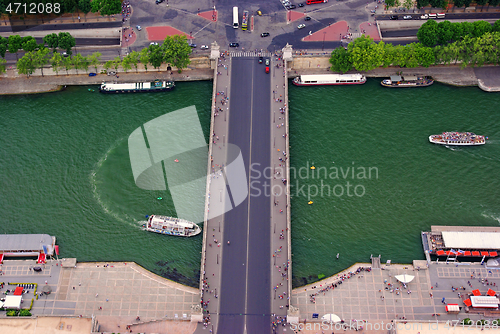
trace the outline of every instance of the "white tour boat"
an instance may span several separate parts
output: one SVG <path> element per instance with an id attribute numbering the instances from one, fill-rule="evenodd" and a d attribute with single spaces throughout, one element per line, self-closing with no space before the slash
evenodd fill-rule
<path id="1" fill-rule="evenodd" d="M 147 224 L 144 226 L 147 231 L 163 234 L 188 237 L 195 236 L 201 232 L 201 228 L 194 223 L 183 219 L 157 215 L 151 215 L 148 220 Z"/>
<path id="2" fill-rule="evenodd" d="M 341 85 L 360 84 L 364 84 L 366 81 L 366 77 L 361 74 L 321 74 L 317 75 L 302 75 L 297 77 L 293 79 L 293 84 L 297 86 L 303 86 L 326 85 Z"/>
<path id="3" fill-rule="evenodd" d="M 471 132 L 444 132 L 439 135 L 433 135 L 429 136 L 429 141 L 432 143 L 444 145 L 465 146 L 480 145 L 484 145 L 487 138 L 483 136 L 477 135 Z"/>

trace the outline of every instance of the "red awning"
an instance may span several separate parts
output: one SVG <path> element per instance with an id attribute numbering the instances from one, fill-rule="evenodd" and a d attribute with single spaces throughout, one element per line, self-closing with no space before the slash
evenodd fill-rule
<path id="1" fill-rule="evenodd" d="M 16 287 L 15 292 L 14 290 L 14 295 L 22 295 L 23 289 L 22 287 Z"/>
<path id="2" fill-rule="evenodd" d="M 455 255 L 456 254 L 452 251 L 446 251 L 446 255 L 449 255 L 447 256 L 451 255 Z"/>
<path id="3" fill-rule="evenodd" d="M 441 256 L 445 255 L 445 252 L 443 250 L 439 250 L 435 253 L 439 256 Z"/>
<path id="4" fill-rule="evenodd" d="M 463 301 L 466 306 L 470 307 L 472 304 L 470 299 L 467 299 Z"/>
<path id="5" fill-rule="evenodd" d="M 59 246 L 57 245 L 55 245 L 55 251 L 58 256 L 59 254 Z"/>
<path id="6" fill-rule="evenodd" d="M 489 252 L 487 251 L 481 251 L 481 256 L 489 256 Z"/>
<path id="7" fill-rule="evenodd" d="M 477 289 L 473 290 L 472 291 L 473 295 L 476 296 L 481 296 L 481 292 Z"/>
<path id="8" fill-rule="evenodd" d="M 495 257 L 499 255 L 498 254 L 496 251 L 491 251 L 493 252 L 489 252 L 489 254 L 491 257 Z"/>
<path id="9" fill-rule="evenodd" d="M 465 251 L 464 254 L 464 256 L 470 256 L 471 254 L 471 252 L 469 251 Z"/>
<path id="10" fill-rule="evenodd" d="M 490 289 L 487 291 L 487 295 L 492 296 L 496 296 L 496 292 L 494 290 Z"/>
<path id="11" fill-rule="evenodd" d="M 41 253 L 40 253 L 38 257 L 37 263 L 40 264 L 46 263 L 45 258 L 46 260 L 46 258 L 45 254 Z"/>
<path id="12" fill-rule="evenodd" d="M 3 263 L 4 256 L 3 252 L 1 255 L 0 253 L 0 264 Z"/>
<path id="13" fill-rule="evenodd" d="M 480 252 L 478 251 L 472 251 L 472 256 L 480 256 Z"/>

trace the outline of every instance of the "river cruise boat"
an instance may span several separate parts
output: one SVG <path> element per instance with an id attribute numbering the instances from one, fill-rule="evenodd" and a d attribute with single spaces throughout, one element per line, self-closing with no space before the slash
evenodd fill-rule
<path id="1" fill-rule="evenodd" d="M 197 225 L 192 222 L 183 219 L 157 215 L 151 215 L 148 220 L 147 224 L 144 225 L 147 231 L 163 234 L 188 237 L 195 236 L 201 232 L 201 228 Z"/>
<path id="2" fill-rule="evenodd" d="M 435 82 L 431 77 L 423 76 L 406 75 L 402 76 L 398 75 L 390 75 L 390 79 L 386 79 L 381 82 L 381 86 L 393 88 L 398 87 L 402 88 L 409 87 L 426 87 L 431 85 Z"/>
<path id="3" fill-rule="evenodd" d="M 487 137 L 477 135 L 471 132 L 444 132 L 439 135 L 433 135 L 429 136 L 429 141 L 432 143 L 444 145 L 465 146 L 484 145 Z"/>
<path id="4" fill-rule="evenodd" d="M 172 90 L 175 86 L 174 81 L 164 81 L 156 80 L 152 82 L 121 83 L 102 83 L 99 89 L 100 93 L 126 93 L 149 92 L 160 92 Z"/>
<path id="5" fill-rule="evenodd" d="M 366 77 L 361 74 L 321 74 L 317 75 L 302 75 L 297 77 L 293 79 L 293 84 L 297 86 L 303 86 L 326 85 L 341 85 L 360 84 L 364 84 L 366 81 Z"/>

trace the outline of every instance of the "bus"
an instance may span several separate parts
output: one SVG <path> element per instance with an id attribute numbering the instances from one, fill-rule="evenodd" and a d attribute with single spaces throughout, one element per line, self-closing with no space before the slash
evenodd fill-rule
<path id="1" fill-rule="evenodd" d="M 242 24 L 242 30 L 247 30 L 248 24 L 249 12 L 246 10 L 243 11 Z"/>
<path id="2" fill-rule="evenodd" d="M 235 6 L 233 8 L 233 27 L 234 29 L 238 29 L 239 27 L 238 12 L 238 8 L 239 7 Z"/>
<path id="3" fill-rule="evenodd" d="M 307 0 L 306 3 L 308 5 L 322 3 L 326 3 L 329 1 L 327 0 Z"/>

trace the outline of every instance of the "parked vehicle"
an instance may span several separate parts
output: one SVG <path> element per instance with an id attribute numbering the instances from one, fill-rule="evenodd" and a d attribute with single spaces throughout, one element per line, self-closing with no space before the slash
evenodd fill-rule
<path id="1" fill-rule="evenodd" d="M 407 15 L 403 17 L 403 19 L 408 20 L 408 19 L 412 19 L 412 16 L 411 15 Z"/>
<path id="2" fill-rule="evenodd" d="M 96 73 L 92 72 L 88 74 L 90 76 L 88 77 L 93 77 L 97 75 Z"/>
<path id="3" fill-rule="evenodd" d="M 300 24 L 296 27 L 299 29 L 302 29 L 306 27 L 306 25 L 304 24 Z"/>
<path id="4" fill-rule="evenodd" d="M 261 34 L 261 37 L 268 37 L 270 35 L 269 32 L 265 32 Z"/>

